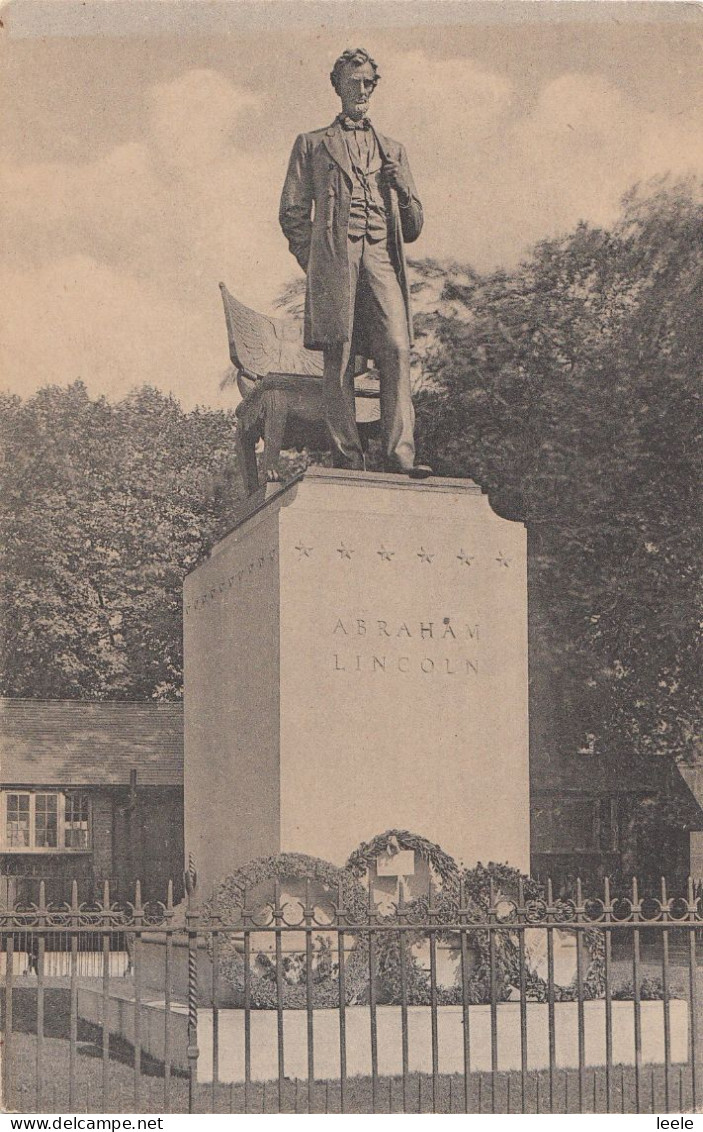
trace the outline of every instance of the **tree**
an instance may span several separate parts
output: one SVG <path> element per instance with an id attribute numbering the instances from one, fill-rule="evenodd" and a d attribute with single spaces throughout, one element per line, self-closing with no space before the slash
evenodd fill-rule
<path id="1" fill-rule="evenodd" d="M 690 758 L 700 752 L 700 715 L 698 705 L 700 587 L 696 548 L 699 544 L 701 463 L 699 394 L 703 352 L 703 205 L 698 184 L 661 182 L 626 197 L 621 218 L 610 232 L 581 224 L 569 237 L 543 242 L 518 270 L 445 287 L 442 300 L 455 310 L 439 310 L 433 320 L 437 344 L 425 360 L 430 385 L 417 406 L 422 454 L 443 474 L 471 476 L 487 489 L 497 512 L 529 524 L 533 666 L 538 714 L 550 715 L 551 741 L 577 750 Z"/>
<path id="2" fill-rule="evenodd" d="M 146 386 L 117 404 L 91 399 L 80 381 L 67 389 L 45 388 L 27 401 L 5 396 L 0 402 L 0 423 L 2 447 L 2 693 L 9 696 L 100 699 L 172 699 L 180 697 L 182 677 L 181 589 L 183 575 L 194 567 L 220 531 L 230 525 L 239 485 L 232 448 L 233 415 L 199 410 L 185 414 L 174 400 Z"/>

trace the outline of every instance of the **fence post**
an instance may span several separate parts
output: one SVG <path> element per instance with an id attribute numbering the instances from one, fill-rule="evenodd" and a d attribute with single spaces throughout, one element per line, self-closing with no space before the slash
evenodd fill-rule
<path id="1" fill-rule="evenodd" d="M 189 1114 L 195 1113 L 197 1083 L 197 1066 L 199 1051 L 197 1042 L 198 1008 L 198 957 L 197 953 L 199 914 L 196 904 L 197 873 L 195 869 L 193 856 L 189 855 L 188 869 L 184 875 L 184 880 L 187 897 L 186 921 L 188 937 L 188 1043 L 187 1050 L 189 1081 Z"/>
<path id="2" fill-rule="evenodd" d="M 37 987 L 36 1055 L 35 1062 L 36 1092 L 36 1100 L 37 1112 L 42 1112 L 43 1096 L 44 1048 L 44 1015 L 45 1001 L 44 974 L 46 913 L 47 915 L 45 882 L 41 879 L 39 890 L 39 904 L 37 926 L 40 930 L 38 935 L 36 950 L 32 942 L 30 955 L 36 963 Z"/>
<path id="3" fill-rule="evenodd" d="M 698 965 L 696 947 L 696 930 L 692 925 L 688 932 L 689 940 L 689 997 L 690 1019 L 689 1027 L 690 1039 L 691 1071 L 691 1112 L 697 1111 L 698 1095 L 698 1067 L 700 1028 L 701 1020 L 699 1013 L 699 1000 L 697 978 L 697 971 Z M 687 901 L 688 917 L 692 924 L 698 923 L 698 899 L 695 895 L 692 878 L 689 876 L 687 887 Z"/>
<path id="4" fill-rule="evenodd" d="M 70 1023 L 69 1056 L 68 1109 L 70 1113 L 76 1112 L 76 1082 L 78 1030 L 78 983 L 77 979 L 78 963 L 78 947 L 79 939 L 77 931 L 80 920 L 80 913 L 78 883 L 74 878 L 71 885 L 70 942 Z"/>
<path id="5" fill-rule="evenodd" d="M 141 888 L 141 882 L 137 879 L 135 883 L 135 898 L 133 908 L 133 918 L 136 929 L 134 933 L 133 950 L 134 1030 L 134 1053 L 133 1057 L 134 1079 L 134 1110 L 139 1113 L 141 1106 L 142 1046 L 141 970 L 141 933 L 140 928 L 144 921 L 144 907 L 142 903 Z"/>
<path id="6" fill-rule="evenodd" d="M 12 1097 L 13 1075 L 12 1069 L 13 1055 L 13 994 L 14 936 L 10 933 L 5 938 L 5 954 L 6 958 L 5 987 L 4 1036 L 4 1044 L 2 1062 L 2 1096 L 7 1110 L 12 1112 Z"/>

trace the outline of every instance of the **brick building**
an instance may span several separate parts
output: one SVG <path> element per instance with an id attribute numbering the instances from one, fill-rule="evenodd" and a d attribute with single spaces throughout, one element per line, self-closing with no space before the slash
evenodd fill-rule
<path id="1" fill-rule="evenodd" d="M 36 901 L 40 879 L 45 881 L 48 901 L 70 899 L 71 879 L 78 879 L 80 900 L 91 900 L 108 879 L 116 898 L 130 898 L 137 878 L 141 881 L 144 900 L 164 898 L 169 878 L 174 880 L 177 900 L 183 867 L 183 728 L 181 704 L 14 700 L 0 700 L 0 900 Z"/>

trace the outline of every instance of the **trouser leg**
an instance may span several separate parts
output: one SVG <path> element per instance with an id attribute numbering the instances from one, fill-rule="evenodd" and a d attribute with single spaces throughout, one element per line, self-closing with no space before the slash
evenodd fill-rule
<path id="1" fill-rule="evenodd" d="M 400 470 L 413 468 L 415 458 L 414 426 L 415 418 L 411 395 L 410 366 L 410 344 L 404 298 L 385 241 L 373 244 L 365 242 L 359 284 L 366 289 L 372 354 L 380 374 L 381 396 L 381 418 L 384 452 L 387 465 Z"/>
<path id="2" fill-rule="evenodd" d="M 333 459 L 336 466 L 364 469 L 364 459 L 356 422 L 354 383 L 353 329 L 360 261 L 363 249 L 363 240 L 355 241 L 349 240 L 348 247 L 351 304 L 348 341 L 325 346 L 323 353 L 323 394 L 326 422 L 332 445 Z"/>

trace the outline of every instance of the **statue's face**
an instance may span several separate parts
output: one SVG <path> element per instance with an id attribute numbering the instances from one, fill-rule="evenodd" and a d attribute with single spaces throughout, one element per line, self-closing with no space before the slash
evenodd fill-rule
<path id="1" fill-rule="evenodd" d="M 343 112 L 354 120 L 362 119 L 368 112 L 370 99 L 376 83 L 374 69 L 369 62 L 359 65 L 350 64 L 345 66 L 338 81 L 339 85 L 338 93 L 341 99 Z"/>

